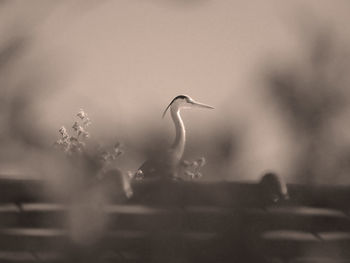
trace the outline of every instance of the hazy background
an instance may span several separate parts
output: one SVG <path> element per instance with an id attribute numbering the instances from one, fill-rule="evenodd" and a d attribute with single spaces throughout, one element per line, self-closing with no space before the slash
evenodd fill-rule
<path id="1" fill-rule="evenodd" d="M 58 138 L 58 129 L 63 125 L 70 127 L 78 110 L 82 108 L 88 113 L 93 123 L 90 130 L 92 139 L 107 145 L 117 139 L 125 144 L 125 155 L 118 160 L 118 166 L 124 171 L 137 169 L 147 156 L 148 149 L 154 148 L 159 142 L 172 143 L 173 127 L 170 118 L 161 119 L 162 112 L 174 96 L 184 94 L 215 107 L 215 111 L 193 110 L 182 113 L 189 136 L 186 158 L 207 157 L 208 164 L 204 172 L 204 180 L 256 180 L 267 170 L 277 171 L 290 182 L 348 183 L 350 167 L 349 89 L 350 37 L 350 5 L 348 1 L 274 1 L 152 0 L 88 1 L 10 1 L 2 0 L 0 4 L 0 106 L 1 172 L 12 175 L 35 174 L 40 153 Z"/>

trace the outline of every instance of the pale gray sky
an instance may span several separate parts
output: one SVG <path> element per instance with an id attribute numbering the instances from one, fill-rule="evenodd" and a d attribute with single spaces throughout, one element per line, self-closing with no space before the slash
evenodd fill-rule
<path id="1" fill-rule="evenodd" d="M 198 100 L 215 106 L 215 112 L 185 112 L 184 117 L 191 133 L 208 134 L 224 121 L 237 126 L 249 122 L 254 124 L 245 132 L 248 137 L 246 148 L 254 149 L 246 152 L 249 156 L 253 173 L 260 171 L 265 167 L 288 168 L 288 162 L 284 157 L 290 143 L 286 138 L 285 128 L 275 121 L 274 113 L 269 112 L 262 94 L 258 90 L 255 76 L 266 61 L 276 58 L 292 58 L 301 51 L 299 30 L 305 20 L 313 20 L 332 25 L 348 42 L 350 5 L 348 1 L 284 1 L 270 0 L 232 1 L 196 0 L 191 2 L 171 0 L 119 0 L 115 1 L 64 1 L 59 4 L 47 1 L 15 1 L 5 4 L 0 19 L 0 32 L 15 31 L 34 37 L 30 51 L 23 60 L 27 66 L 37 61 L 44 61 L 51 72 L 52 84 L 57 89 L 48 97 L 46 93 L 34 107 L 41 114 L 37 123 L 45 126 L 54 135 L 61 124 L 70 124 L 74 113 L 80 108 L 85 108 L 95 123 L 95 133 L 115 134 L 133 139 L 138 137 L 144 124 L 154 125 L 171 134 L 170 120 L 161 120 L 161 113 L 172 98 L 179 94 L 187 94 Z"/>

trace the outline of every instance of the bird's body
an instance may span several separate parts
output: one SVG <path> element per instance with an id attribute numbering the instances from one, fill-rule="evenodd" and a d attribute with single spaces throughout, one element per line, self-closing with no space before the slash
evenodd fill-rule
<path id="1" fill-rule="evenodd" d="M 188 96 L 181 95 L 174 98 L 163 113 L 163 118 L 170 107 L 170 112 L 175 128 L 175 138 L 173 143 L 169 149 L 156 156 L 147 161 L 139 168 L 138 173 L 140 173 L 146 178 L 177 178 L 177 174 L 180 162 L 184 153 L 186 141 L 186 132 L 184 124 L 180 114 L 181 109 L 192 108 L 192 107 L 213 108 L 213 107 L 203 104 L 196 102 Z"/>

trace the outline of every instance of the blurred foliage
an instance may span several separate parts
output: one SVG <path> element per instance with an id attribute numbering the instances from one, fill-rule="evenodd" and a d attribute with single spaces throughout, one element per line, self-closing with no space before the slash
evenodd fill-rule
<path id="1" fill-rule="evenodd" d="M 18 102 L 25 98 L 19 99 L 14 96 L 14 100 L 10 101 L 9 95 L 13 93 L 8 82 L 10 82 L 8 75 L 14 63 L 19 59 L 20 55 L 24 52 L 26 40 L 22 38 L 11 39 L 8 43 L 3 44 L 0 50 L 0 87 L 1 85 L 0 94 L 1 94 L 0 99 L 1 100 L 0 107 L 1 120 L 4 122 L 1 126 L 1 138 L 4 139 L 5 135 L 8 135 L 10 131 L 8 126 L 5 122 L 13 120 L 13 117 L 16 117 L 16 112 L 20 109 L 17 107 L 23 104 Z"/>
<path id="2" fill-rule="evenodd" d="M 342 122 L 338 117 L 344 115 L 348 109 L 349 93 L 347 87 L 350 82 L 348 69 L 349 69 L 350 58 L 348 51 L 336 37 L 332 30 L 321 28 L 314 31 L 304 43 L 301 64 L 296 61 L 289 63 L 283 63 L 292 66 L 281 68 L 273 68 L 265 75 L 268 91 L 272 98 L 277 104 L 284 120 L 288 123 L 290 129 L 294 135 L 295 145 L 301 148 L 294 163 L 294 172 L 296 180 L 302 182 L 320 182 L 327 183 L 334 182 L 340 178 L 342 174 L 350 173 L 350 162 L 343 160 L 350 160 L 349 145 L 345 138 L 338 138 L 336 130 L 342 129 Z"/>
<path id="3" fill-rule="evenodd" d="M 6 16 L 2 17 L 2 37 L 0 42 L 0 139 L 3 144 L 14 142 L 28 148 L 41 148 L 46 147 L 50 139 L 44 137 L 47 136 L 45 127 L 40 123 L 41 113 L 37 106 L 38 102 L 45 99 L 47 95 L 53 96 L 52 91 L 59 90 L 57 83 L 59 78 L 57 64 L 55 64 L 55 68 L 50 68 L 52 58 L 49 53 L 35 51 L 35 43 L 38 32 L 37 26 L 45 23 L 54 12 L 60 12 L 56 8 L 62 5 L 66 5 L 75 14 L 74 17 L 81 17 L 84 13 L 101 5 L 104 1 L 98 1 L 90 0 L 88 1 L 77 1 L 73 3 L 68 1 L 54 2 L 48 2 L 36 1 L 19 5 L 16 1 L 0 1 L 0 12 L 7 12 Z M 69 11 L 65 15 L 67 20 L 72 18 L 68 17 Z M 7 19 L 12 14 L 13 18 Z M 25 14 L 24 21 L 22 15 Z"/>

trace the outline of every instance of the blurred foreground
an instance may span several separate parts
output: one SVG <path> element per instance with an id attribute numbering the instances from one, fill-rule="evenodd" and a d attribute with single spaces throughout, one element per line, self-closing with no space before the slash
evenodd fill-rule
<path id="1" fill-rule="evenodd" d="M 0 262 L 219 262 L 334 262 L 347 262 L 350 258 L 350 232 L 349 207 L 350 189 L 339 187 L 314 187 L 288 184 L 289 200 L 271 199 L 262 188 L 262 184 L 232 183 L 208 183 L 161 181 L 151 182 L 143 181 L 134 183 L 133 188 L 134 195 L 129 199 L 108 191 L 99 184 L 93 184 L 72 194 L 53 194 L 48 183 L 35 180 L 8 180 L 1 179 L 0 184 L 1 195 L 0 200 Z"/>

